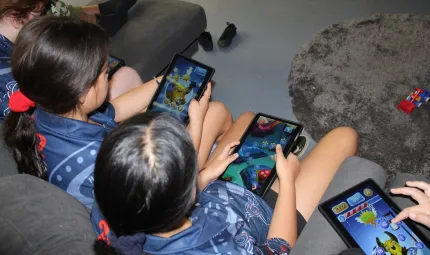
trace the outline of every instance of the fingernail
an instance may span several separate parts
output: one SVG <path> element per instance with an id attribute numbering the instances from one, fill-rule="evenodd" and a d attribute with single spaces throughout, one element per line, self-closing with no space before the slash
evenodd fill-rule
<path id="1" fill-rule="evenodd" d="M 277 144 L 276 147 L 279 148 L 281 147 L 280 144 Z"/>
<path id="2" fill-rule="evenodd" d="M 240 156 L 239 155 L 238 153 L 235 153 L 235 156 L 236 158 Z"/>
<path id="3" fill-rule="evenodd" d="M 411 219 L 415 219 L 416 218 L 416 214 L 412 212 L 410 214 L 409 212 L 409 216 Z"/>

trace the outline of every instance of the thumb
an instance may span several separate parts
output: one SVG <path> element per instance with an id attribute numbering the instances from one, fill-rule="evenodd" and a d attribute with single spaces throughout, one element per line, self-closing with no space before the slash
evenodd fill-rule
<path id="1" fill-rule="evenodd" d="M 430 227 L 430 216 L 419 212 L 410 212 L 409 214 L 409 218 L 419 223 L 423 224 L 428 227 Z"/>
<path id="2" fill-rule="evenodd" d="M 239 154 L 237 153 L 233 153 L 235 154 L 230 155 L 223 161 L 225 169 L 227 168 L 229 164 L 230 164 L 239 157 Z"/>
<path id="3" fill-rule="evenodd" d="M 276 161 L 279 162 L 282 160 L 285 160 L 285 158 L 281 145 L 278 144 L 276 147 Z"/>

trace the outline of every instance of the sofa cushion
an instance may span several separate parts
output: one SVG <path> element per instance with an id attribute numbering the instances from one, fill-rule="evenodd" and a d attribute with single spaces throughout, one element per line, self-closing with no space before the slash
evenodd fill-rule
<path id="1" fill-rule="evenodd" d="M 0 178 L 0 239 L 2 244 L 0 246 L 0 254 L 5 255 L 25 255 L 29 254 L 36 255 L 81 254 L 89 255 L 94 254 L 93 245 L 95 239 L 95 235 L 89 220 L 89 211 L 75 199 L 57 187 L 47 182 L 32 176 L 22 174 Z"/>
<path id="2" fill-rule="evenodd" d="M 147 81 L 160 72 L 168 64 L 175 53 L 180 53 L 186 49 L 205 29 L 207 24 L 205 13 L 202 7 L 198 5 L 186 2 L 175 0 L 167 0 L 163 1 L 155 0 L 139 0 L 136 4 L 129 12 L 128 20 L 112 39 L 112 53 L 120 58 L 124 59 L 127 65 L 135 69 L 141 76 L 143 81 Z M 102 2 L 102 0 L 94 0 L 90 4 Z"/>

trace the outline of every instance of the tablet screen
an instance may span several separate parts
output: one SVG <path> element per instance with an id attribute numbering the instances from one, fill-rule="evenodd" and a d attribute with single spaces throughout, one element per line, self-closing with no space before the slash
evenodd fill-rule
<path id="1" fill-rule="evenodd" d="M 202 86 L 205 86 L 213 74 L 213 70 L 198 64 L 197 62 L 188 60 L 178 55 L 170 66 L 167 75 L 160 85 L 162 87 L 157 97 L 153 102 L 150 110 L 155 111 L 169 112 L 180 119 L 184 121 L 188 114 L 188 109 L 190 101 L 194 98 L 199 97 L 202 92 L 201 90 Z"/>
<path id="2" fill-rule="evenodd" d="M 364 252 L 368 255 L 372 254 L 381 255 L 389 254 L 400 255 L 419 255 L 430 254 L 430 249 L 414 232 L 408 225 L 403 222 L 396 224 L 390 222 L 397 214 L 389 205 L 379 193 L 377 188 L 368 183 L 367 184 L 358 186 L 356 189 L 346 192 L 324 206 L 345 229 Z"/>
<path id="3" fill-rule="evenodd" d="M 265 182 L 269 177 L 276 161 L 276 154 L 275 149 L 277 144 L 281 144 L 284 150 L 293 144 L 295 137 L 299 134 L 301 127 L 292 123 L 286 122 L 261 115 L 251 125 L 248 129 L 244 139 L 238 149 L 239 156 L 226 170 L 221 179 L 232 182 L 236 184 L 247 188 L 255 193 L 260 194 Z"/>

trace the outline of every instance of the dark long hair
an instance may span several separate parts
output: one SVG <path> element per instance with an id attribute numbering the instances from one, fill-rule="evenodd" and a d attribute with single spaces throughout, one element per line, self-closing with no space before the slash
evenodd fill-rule
<path id="1" fill-rule="evenodd" d="M 47 0 L 0 0 L 0 20 L 4 18 L 9 15 L 13 15 L 16 20 L 22 23 L 26 20 L 31 12 L 40 12 L 44 11 L 44 6 Z"/>
<path id="2" fill-rule="evenodd" d="M 195 197 L 198 166 L 196 153 L 190 137 L 184 126 L 175 118 L 164 113 L 149 112 L 134 116 L 124 122 L 106 137 L 99 151 L 96 161 L 94 191 L 96 200 L 110 227 L 117 236 L 130 235 L 141 232 L 148 233 L 157 233 L 170 231 L 178 227 L 191 210 Z"/>
<path id="3" fill-rule="evenodd" d="M 64 114 L 77 109 L 80 104 L 79 99 L 95 84 L 105 65 L 109 52 L 109 40 L 101 28 L 96 25 L 75 19 L 64 17 L 43 17 L 29 22 L 24 26 L 16 40 L 12 56 L 12 69 L 13 75 L 18 84 L 19 90 L 27 97 L 36 103 L 36 106 L 54 114 Z M 39 140 L 36 134 L 35 124 L 31 117 L 33 109 L 26 112 L 10 112 L 5 119 L 4 128 L 4 141 L 11 149 L 18 166 L 18 170 L 22 173 L 26 173 L 45 178 L 46 168 L 38 148 Z"/>

